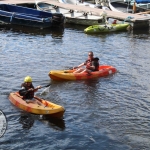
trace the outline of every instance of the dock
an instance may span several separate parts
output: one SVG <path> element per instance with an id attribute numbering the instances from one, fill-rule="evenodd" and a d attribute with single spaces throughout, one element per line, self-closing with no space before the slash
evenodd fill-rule
<path id="1" fill-rule="evenodd" d="M 106 10 L 101 9 L 97 8 L 92 8 L 88 6 L 75 5 L 69 4 L 60 3 L 55 0 L 40 0 L 40 2 L 43 2 L 51 4 L 55 6 L 56 6 L 64 8 L 71 10 L 74 10 L 85 13 L 89 13 L 91 14 L 100 16 L 103 12 L 104 10 L 107 14 L 107 17 L 117 19 L 123 21 L 129 19 L 129 21 L 134 29 L 143 28 L 147 28 L 149 27 L 149 23 L 150 17 L 142 15 L 137 14 L 125 13 L 121 12 L 117 12 Z M 35 4 L 35 1 L 37 0 L 1 0 L 0 3 L 13 4 Z"/>

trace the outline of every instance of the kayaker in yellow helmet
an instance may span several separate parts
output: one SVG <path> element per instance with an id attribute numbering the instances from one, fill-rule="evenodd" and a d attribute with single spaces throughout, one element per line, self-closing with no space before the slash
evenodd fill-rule
<path id="1" fill-rule="evenodd" d="M 80 73 L 87 72 L 90 76 L 91 72 L 100 70 L 99 69 L 99 58 L 95 57 L 97 58 L 94 58 L 94 55 L 92 51 L 88 52 L 88 59 L 83 63 L 76 67 L 73 68 L 77 70 L 74 71 L 74 73 Z M 87 68 L 80 68 L 84 66 Z"/>
<path id="2" fill-rule="evenodd" d="M 39 88 L 40 90 L 41 86 L 37 86 L 35 89 L 32 83 L 32 78 L 30 76 L 26 76 L 24 79 L 24 83 L 21 84 L 21 88 L 25 90 L 27 92 L 23 95 L 23 99 L 28 103 L 35 103 L 43 106 L 43 104 L 39 101 L 35 99 L 34 98 L 34 93 L 38 91 Z"/>

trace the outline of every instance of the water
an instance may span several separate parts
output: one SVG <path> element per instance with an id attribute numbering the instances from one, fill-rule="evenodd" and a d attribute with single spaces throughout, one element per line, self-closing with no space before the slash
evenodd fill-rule
<path id="1" fill-rule="evenodd" d="M 0 150 L 33 149 L 38 149 L 43 150 L 48 149 L 53 150 L 57 149 L 62 150 L 78 150 L 82 149 L 89 150 L 150 150 L 150 87 L 149 82 L 150 70 L 150 55 L 149 46 L 150 36 L 149 31 L 116 32 L 107 34 L 91 35 L 84 34 L 83 30 L 84 26 L 72 26 L 66 25 L 64 31 L 43 30 L 28 28 L 7 28 L 2 26 L 0 29 L 0 83 L 0 97 L 1 101 L 0 108 L 6 115 L 8 124 L 6 132 L 0 140 Z M 66 110 L 63 119 L 47 119 L 37 115 L 30 115 L 12 105 L 8 99 L 9 93 L 18 90 L 25 76 L 32 76 L 34 86 L 51 84 L 49 92 L 41 93 L 43 89 L 39 90 L 36 94 L 48 100 L 60 105 L 64 106 Z M 99 79 L 83 81 L 70 81 L 60 82 L 52 81 L 48 75 L 48 71 L 56 69 L 65 69 L 76 66 L 84 61 L 87 57 L 88 51 L 94 51 L 95 56 L 100 57 L 100 64 L 107 64 L 116 67 L 118 71 L 115 75 Z"/>

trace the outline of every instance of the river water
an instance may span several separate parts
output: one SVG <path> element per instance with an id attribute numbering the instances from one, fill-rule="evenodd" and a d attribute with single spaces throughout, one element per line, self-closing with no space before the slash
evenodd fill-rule
<path id="1" fill-rule="evenodd" d="M 47 150 L 45 149 L 56 150 L 78 150 L 82 149 L 89 150 L 150 150 L 150 83 L 150 58 L 150 35 L 149 30 L 130 31 L 118 32 L 94 35 L 88 35 L 83 32 L 84 26 L 70 25 L 66 25 L 64 30 L 44 30 L 29 28 L 22 28 L 0 27 L 0 90 L 0 108 L 6 116 L 7 120 L 7 129 L 5 133 L 0 139 L 0 150 L 14 150 L 18 149 L 23 150 L 34 149 Z M 25 76 L 32 76 L 34 86 L 51 84 L 49 91 L 43 93 L 41 89 L 35 94 L 55 103 L 63 106 L 66 110 L 63 118 L 59 120 L 55 119 L 45 119 L 40 116 L 28 114 L 12 105 L 8 99 L 9 93 L 18 90 Z M 52 81 L 48 75 L 48 71 L 56 69 L 67 69 L 73 66 L 76 66 L 84 61 L 87 57 L 88 51 L 93 51 L 95 56 L 100 57 L 100 64 L 105 64 L 114 66 L 118 70 L 115 75 L 93 80 L 79 81 L 66 81 L 60 82 Z"/>

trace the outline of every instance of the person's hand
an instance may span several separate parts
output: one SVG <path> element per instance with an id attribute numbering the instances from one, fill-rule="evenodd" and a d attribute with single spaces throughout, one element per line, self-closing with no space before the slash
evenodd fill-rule
<path id="1" fill-rule="evenodd" d="M 35 91 L 33 90 L 35 89 L 31 88 L 27 91 Z"/>
<path id="2" fill-rule="evenodd" d="M 41 87 L 42 86 L 37 86 L 36 89 L 40 89 Z"/>
<path id="3" fill-rule="evenodd" d="M 86 68 L 89 69 L 92 67 L 89 65 L 87 65 Z"/>
<path id="4" fill-rule="evenodd" d="M 79 67 L 76 66 L 74 67 L 73 68 L 73 69 L 77 69 Z"/>

